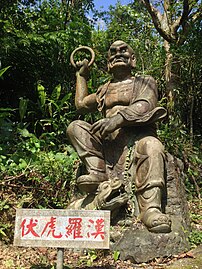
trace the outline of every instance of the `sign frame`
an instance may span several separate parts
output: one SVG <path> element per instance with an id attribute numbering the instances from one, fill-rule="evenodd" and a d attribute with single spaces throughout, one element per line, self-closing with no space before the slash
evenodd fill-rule
<path id="1" fill-rule="evenodd" d="M 59 209 L 24 209 L 16 209 L 15 229 L 14 238 L 14 246 L 33 247 L 45 247 L 68 248 L 78 248 L 105 249 L 109 249 L 110 235 L 110 211 L 106 210 L 81 210 Z M 99 239 L 93 240 L 93 238 L 88 238 L 84 237 L 78 240 L 72 239 L 59 239 L 55 240 L 48 238 L 47 239 L 41 238 L 27 238 L 29 239 L 23 238 L 21 230 L 22 221 L 27 218 L 40 219 L 44 217 L 45 218 L 52 217 L 57 218 L 69 218 L 73 217 L 95 219 L 104 219 L 104 225 L 103 229 L 104 239 L 100 237 Z"/>

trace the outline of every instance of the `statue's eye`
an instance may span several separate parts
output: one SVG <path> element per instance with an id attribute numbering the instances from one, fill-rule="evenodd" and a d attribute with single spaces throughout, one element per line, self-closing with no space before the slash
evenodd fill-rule
<path id="1" fill-rule="evenodd" d="M 121 53 L 125 53 L 127 50 L 127 48 L 122 48 L 121 51 Z"/>
<path id="2" fill-rule="evenodd" d="M 110 50 L 111 55 L 115 55 L 116 53 L 116 49 L 112 48 Z"/>

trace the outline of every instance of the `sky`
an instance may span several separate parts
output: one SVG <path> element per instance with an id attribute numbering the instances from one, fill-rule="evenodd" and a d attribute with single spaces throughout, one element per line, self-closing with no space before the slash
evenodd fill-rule
<path id="1" fill-rule="evenodd" d="M 103 11 L 105 10 L 107 11 L 109 6 L 111 5 L 115 6 L 117 2 L 119 2 L 123 5 L 126 5 L 132 2 L 132 0 L 94 0 L 95 9 L 99 11 Z M 100 29 L 105 28 L 105 24 L 103 20 L 102 21 L 101 19 L 96 22 L 96 27 L 95 25 L 96 29 L 98 26 Z M 91 18 L 91 15 L 90 16 Z"/>
<path id="2" fill-rule="evenodd" d="M 115 7 L 115 5 L 118 1 L 118 0 L 94 0 L 95 8 L 99 10 L 107 10 L 110 5 L 114 5 Z M 123 5 L 129 4 L 131 1 L 132 0 L 119 0 L 120 3 Z M 99 8 L 102 6 L 103 6 L 103 9 Z"/>

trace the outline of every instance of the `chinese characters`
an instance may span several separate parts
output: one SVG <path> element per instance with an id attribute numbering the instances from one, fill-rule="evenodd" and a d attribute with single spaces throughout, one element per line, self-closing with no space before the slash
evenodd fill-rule
<path id="1" fill-rule="evenodd" d="M 77 240 L 81 239 L 89 240 L 87 239 L 101 241 L 105 239 L 105 223 L 103 218 L 99 218 L 75 217 L 59 217 L 52 216 L 48 218 L 37 216 L 35 217 L 29 217 L 22 219 L 20 226 L 22 239 L 38 239 L 42 238 L 47 239 Z"/>

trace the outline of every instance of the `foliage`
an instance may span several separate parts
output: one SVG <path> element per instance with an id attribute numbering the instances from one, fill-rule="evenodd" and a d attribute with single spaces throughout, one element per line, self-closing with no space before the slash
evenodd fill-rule
<path id="1" fill-rule="evenodd" d="M 72 69 L 69 64 L 69 57 L 74 48 L 83 43 L 88 44 L 91 38 L 91 25 L 88 21 L 84 12 L 92 7 L 90 4 L 91 1 L 83 1 L 82 5 L 79 10 L 70 5 L 65 6 L 58 0 L 51 1 L 37 1 L 38 5 L 31 5 L 31 3 L 18 5 L 12 2 L 0 12 L 0 17 L 3 31 L 1 38 L 2 48 L 0 53 L 0 57 L 3 65 L 11 65 L 11 68 L 1 83 L 2 85 L 1 97 L 4 97 L 4 105 L 17 107 L 18 103 L 18 98 L 26 96 L 34 101 L 37 95 L 35 86 L 38 81 L 43 81 L 44 86 L 51 91 L 59 84 L 61 84 L 63 94 L 72 91 L 72 81 L 71 76 L 73 76 Z M 14 101 L 11 97 L 15 91 L 15 97 Z"/>
<path id="2" fill-rule="evenodd" d="M 165 146 L 166 150 L 172 154 L 176 157 L 183 161 L 184 168 L 186 189 L 190 199 L 196 197 L 201 198 L 201 193 L 202 183 L 201 179 L 202 171 L 202 154 L 200 146 L 201 140 L 199 136 L 198 137 L 199 139 L 197 144 L 190 143 L 190 137 L 189 132 L 185 125 L 182 122 L 179 116 L 175 118 L 170 116 L 168 120 L 159 124 L 158 127 L 158 134 L 161 140 Z"/>
<path id="3" fill-rule="evenodd" d="M 6 139 L 1 139 L 0 148 L 0 156 L 1 160 L 0 167 L 0 175 L 4 182 L 5 178 L 13 178 L 15 181 L 15 176 L 19 175 L 28 181 L 23 183 L 30 185 L 29 181 L 33 181 L 32 183 L 42 180 L 51 184 L 54 186 L 54 184 L 59 184 L 62 189 L 72 181 L 74 163 L 77 159 L 77 155 L 73 149 L 69 146 L 64 146 L 60 148 L 60 151 L 56 150 L 55 145 L 47 140 L 43 139 L 38 139 L 33 133 L 29 133 L 27 129 L 18 129 L 16 134 L 13 134 L 16 136 L 15 141 L 11 141 Z M 12 145 L 12 151 L 7 149 Z M 7 144 L 7 148 L 3 145 Z M 52 197 L 52 201 L 56 197 Z"/>
<path id="4" fill-rule="evenodd" d="M 173 49 L 178 60 L 180 64 L 180 69 L 178 66 L 178 72 L 181 78 L 179 86 L 175 93 L 176 97 L 176 111 L 181 115 L 181 119 L 189 130 L 190 140 L 197 139 L 198 141 L 201 137 L 201 133 L 202 127 L 201 123 L 202 121 L 200 112 L 202 108 L 202 80 L 201 76 L 202 60 L 200 56 L 202 47 L 202 33 L 201 22 L 196 22 L 192 27 L 192 32 L 188 35 L 186 43 L 179 47 Z"/>
<path id="5" fill-rule="evenodd" d="M 73 106 L 72 93 L 68 92 L 64 95 L 61 94 L 62 88 L 61 84 L 56 86 L 50 94 L 41 83 L 38 83 L 37 88 L 38 98 L 35 107 L 32 105 L 33 110 L 38 112 L 37 119 L 34 125 L 34 130 L 36 134 L 41 135 L 40 137 L 43 138 L 43 136 L 50 140 L 52 144 L 56 141 L 61 139 L 64 140 L 65 135 L 66 137 L 65 131 L 69 123 L 75 116 L 75 110 Z M 19 111 L 20 113 L 20 106 Z"/>
<path id="6" fill-rule="evenodd" d="M 98 257 L 95 250 L 90 250 L 88 253 L 88 257 L 87 260 L 88 258 L 87 262 L 87 266 L 92 266 L 94 261 L 98 258 Z"/>
<path id="7" fill-rule="evenodd" d="M 34 125 L 35 129 L 39 129 L 38 125 L 41 127 L 39 139 L 33 132 L 29 132 L 27 128 L 31 125 L 29 121 L 33 112 L 28 110 L 30 101 L 21 97 L 19 109 L 0 108 L 0 190 L 3 201 L 0 205 L 0 213 L 1 217 L 0 226 L 0 238 L 8 242 L 12 237 L 15 212 L 13 212 L 14 207 L 43 208 L 65 208 L 69 202 L 74 181 L 76 169 L 78 162 L 77 154 L 71 146 L 59 143 L 59 139 L 64 136 L 67 122 L 68 124 L 67 115 L 71 119 L 68 108 L 69 94 L 60 99 L 60 85 L 55 88 L 50 97 L 46 93 L 45 89 L 41 84 L 38 85 L 39 97 L 36 105 L 41 112 L 41 120 L 36 121 Z M 20 118 L 19 122 L 12 121 L 16 112 L 19 112 Z"/>
<path id="8" fill-rule="evenodd" d="M 0 148 L 0 190 L 2 194 L 2 201 L 0 205 L 0 212 L 1 216 L 0 227 L 0 237 L 7 241 L 12 238 L 13 230 L 12 228 L 14 215 L 12 212 L 14 207 L 35 208 L 65 208 L 69 202 L 71 195 L 71 191 L 74 183 L 75 173 L 78 162 L 77 153 L 68 145 L 56 150 L 55 145 L 44 139 L 38 139 L 34 134 L 29 133 L 27 129 L 18 129 L 18 133 L 15 134 L 15 141 L 11 140 L 1 139 Z M 5 147 L 6 143 L 8 147 L 12 147 L 12 151 Z"/>
<path id="9" fill-rule="evenodd" d="M 196 247 L 197 245 L 201 245 L 202 243 L 202 232 L 197 230 L 195 230 L 191 232 L 189 236 L 189 241 L 192 247 Z"/>

